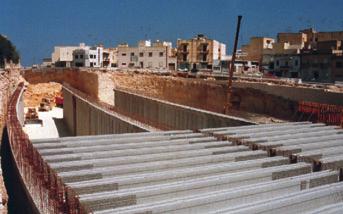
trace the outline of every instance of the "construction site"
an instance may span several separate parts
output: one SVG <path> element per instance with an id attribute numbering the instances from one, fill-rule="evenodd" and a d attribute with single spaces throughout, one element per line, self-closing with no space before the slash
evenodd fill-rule
<path id="1" fill-rule="evenodd" d="M 47 69 L 6 70 L 1 77 L 7 85 L 2 88 L 2 100 L 9 104 L 2 107 L 2 148 L 3 155 L 11 159 L 12 169 L 3 168 L 6 189 L 2 187 L 2 198 L 3 210 L 16 211 L 23 209 L 29 213 L 276 213 L 340 213 L 343 208 L 343 172 L 343 128 L 343 94 L 341 88 L 323 85 L 294 84 L 285 81 L 251 78 L 234 78 L 233 91 L 236 101 L 229 111 L 224 113 L 227 91 L 227 80 L 205 75 L 187 76 L 176 73 L 154 73 L 144 70 L 130 70 L 110 72 L 102 70 L 66 68 L 45 68 Z M 23 199 L 23 207 L 12 206 Z M 13 180 L 9 181 L 8 171 L 12 171 Z M 12 187 L 14 182 L 19 190 Z"/>

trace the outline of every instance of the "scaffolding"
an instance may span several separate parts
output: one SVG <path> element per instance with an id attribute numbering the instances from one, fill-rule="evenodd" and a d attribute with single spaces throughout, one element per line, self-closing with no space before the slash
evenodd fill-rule
<path id="1" fill-rule="evenodd" d="M 321 122 L 330 125 L 338 125 L 343 127 L 343 106 L 334 105 L 318 103 L 314 102 L 301 101 L 298 105 L 298 113 L 300 113 L 301 114 L 299 120 L 306 120 L 314 122 Z"/>

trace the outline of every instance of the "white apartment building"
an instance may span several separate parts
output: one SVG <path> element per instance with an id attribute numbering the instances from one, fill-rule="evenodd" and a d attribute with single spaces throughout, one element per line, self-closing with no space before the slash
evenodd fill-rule
<path id="1" fill-rule="evenodd" d="M 148 41 L 140 41 L 137 47 L 129 47 L 128 44 L 123 44 L 118 46 L 118 68 L 141 68 L 160 69 L 164 69 L 175 70 L 176 64 L 176 58 L 173 54 L 172 43 L 170 42 L 165 42 L 157 41 L 152 43 L 149 39 Z"/>
<path id="2" fill-rule="evenodd" d="M 72 55 L 73 57 L 73 66 L 78 67 L 103 67 L 103 48 L 102 46 L 90 47 L 87 46 L 85 47 L 74 50 Z"/>
<path id="3" fill-rule="evenodd" d="M 80 43 L 80 45 L 78 46 L 56 46 L 54 47 L 54 51 L 51 56 L 51 63 L 56 67 L 70 67 L 72 66 L 73 56 L 73 51 L 77 49 L 82 49 L 86 47 L 84 43 Z"/>

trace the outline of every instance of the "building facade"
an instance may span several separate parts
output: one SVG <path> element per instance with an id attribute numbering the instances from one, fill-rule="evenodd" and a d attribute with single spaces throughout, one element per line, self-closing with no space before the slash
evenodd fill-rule
<path id="1" fill-rule="evenodd" d="M 317 43 L 317 49 L 313 50 L 303 50 L 301 54 L 301 77 L 303 81 L 316 82 L 332 83 L 336 81 L 343 81 L 343 62 L 342 41 L 323 41 Z"/>
<path id="2" fill-rule="evenodd" d="M 242 46 L 242 55 L 241 60 L 251 61 L 255 61 L 260 63 L 261 64 L 263 56 L 263 53 L 267 50 L 271 50 L 273 47 L 274 42 L 275 42 L 273 38 L 263 37 L 252 37 L 250 40 L 249 44 L 245 45 Z"/>
<path id="3" fill-rule="evenodd" d="M 126 44 L 122 44 L 117 47 L 118 53 L 117 60 L 118 58 L 118 68 L 139 68 L 160 69 L 164 69 L 175 70 L 176 63 L 176 59 L 173 55 L 172 42 L 165 42 L 157 41 L 152 43 L 148 40 L 149 41 L 140 41 L 137 47 L 131 47 Z"/>
<path id="4" fill-rule="evenodd" d="M 118 67 L 118 52 L 117 48 L 104 48 L 103 51 L 103 67 L 108 68 L 113 68 Z"/>
<path id="5" fill-rule="evenodd" d="M 73 51 L 77 49 L 82 49 L 87 47 L 84 43 L 80 43 L 80 45 L 78 46 L 55 46 L 52 55 L 51 54 L 52 65 L 56 67 L 71 67 L 73 62 Z"/>
<path id="6" fill-rule="evenodd" d="M 183 40 L 179 39 L 177 42 L 177 60 L 179 69 L 188 69 L 186 70 L 197 69 L 199 70 L 204 69 L 212 69 L 215 61 L 221 61 L 226 54 L 226 45 L 217 41 L 208 38 L 200 34 L 195 37 L 191 39 L 187 40 Z"/>
<path id="7" fill-rule="evenodd" d="M 284 54 L 280 55 L 274 55 L 274 60 L 273 58 L 274 64 L 274 73 L 275 75 L 280 77 L 295 78 L 299 78 L 300 76 L 300 66 L 301 68 L 300 59 L 300 55 L 298 54 Z"/>
<path id="8" fill-rule="evenodd" d="M 73 51 L 73 61 L 72 65 L 76 67 L 103 67 L 103 47 L 99 46 L 95 47 L 91 47 L 85 46 L 87 47 L 80 48 Z"/>

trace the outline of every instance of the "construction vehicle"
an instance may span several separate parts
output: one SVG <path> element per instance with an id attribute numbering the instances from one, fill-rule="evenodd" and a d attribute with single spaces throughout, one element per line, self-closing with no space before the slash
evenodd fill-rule
<path id="1" fill-rule="evenodd" d="M 64 101 L 63 97 L 59 96 L 56 96 L 55 99 L 55 103 L 57 107 L 63 107 L 63 103 Z"/>
<path id="2" fill-rule="evenodd" d="M 38 111 L 50 111 L 52 109 L 50 100 L 47 98 L 42 98 L 42 100 L 38 109 Z"/>
<path id="3" fill-rule="evenodd" d="M 36 108 L 28 108 L 28 110 L 26 114 L 25 115 L 25 120 L 24 124 L 35 124 L 37 123 L 42 125 L 42 121 L 43 120 L 39 119 L 38 114 L 36 110 Z"/>

